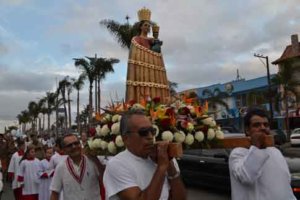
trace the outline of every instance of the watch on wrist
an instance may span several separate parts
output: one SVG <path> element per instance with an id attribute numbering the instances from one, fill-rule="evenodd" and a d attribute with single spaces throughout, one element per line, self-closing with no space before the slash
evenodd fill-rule
<path id="1" fill-rule="evenodd" d="M 180 172 L 176 172 L 173 176 L 168 176 L 170 175 L 167 176 L 168 180 L 172 180 L 179 177 L 180 176 Z"/>

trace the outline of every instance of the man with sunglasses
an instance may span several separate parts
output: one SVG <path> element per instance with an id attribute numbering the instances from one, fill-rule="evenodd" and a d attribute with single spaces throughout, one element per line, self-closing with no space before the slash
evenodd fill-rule
<path id="1" fill-rule="evenodd" d="M 290 184 L 291 178 L 288 166 L 285 159 L 279 150 L 275 147 L 266 147 L 265 140 L 266 135 L 270 134 L 269 118 L 264 110 L 257 108 L 250 108 L 244 118 L 246 136 L 250 136 L 252 145 L 249 149 L 245 148 L 235 148 L 231 153 L 229 159 L 229 166 L 231 182 L 231 190 L 232 200 L 289 200 L 296 200 L 293 194 Z"/>
<path id="2" fill-rule="evenodd" d="M 120 129 L 123 140 L 126 147 L 126 150 L 113 157 L 107 164 L 103 179 L 106 192 L 106 199 L 110 200 L 127 199 L 125 200 L 148 199 L 158 199 L 165 200 L 169 199 L 176 200 L 182 200 L 186 199 L 186 192 L 180 177 L 178 166 L 176 160 L 169 158 L 167 151 L 168 143 L 165 142 L 154 145 L 155 131 L 148 117 L 141 111 L 130 111 L 122 116 L 120 124 Z"/>
<path id="3" fill-rule="evenodd" d="M 88 157 L 82 154 L 82 148 L 79 140 L 76 135 L 70 134 L 64 136 L 63 141 L 63 149 L 65 153 L 68 157 L 64 161 L 59 163 L 55 170 L 54 176 L 51 183 L 50 188 L 51 192 L 51 200 L 59 200 L 59 193 L 63 190 L 63 199 L 66 200 L 82 199 L 91 200 L 97 200 L 101 199 L 100 194 L 100 188 L 99 183 L 103 173 L 104 169 L 100 162 L 97 158 Z"/>

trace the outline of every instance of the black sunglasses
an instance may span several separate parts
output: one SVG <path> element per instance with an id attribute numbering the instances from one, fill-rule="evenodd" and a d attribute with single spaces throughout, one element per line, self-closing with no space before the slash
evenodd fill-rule
<path id="1" fill-rule="evenodd" d="M 141 128 L 137 131 L 139 135 L 139 136 L 143 137 L 148 136 L 148 135 L 150 132 L 153 137 L 156 133 L 156 129 L 152 127 L 143 127 Z"/>
<path id="2" fill-rule="evenodd" d="M 72 147 L 73 145 L 76 146 L 77 146 L 81 143 L 79 141 L 75 141 L 75 142 L 65 145 L 66 148 Z"/>

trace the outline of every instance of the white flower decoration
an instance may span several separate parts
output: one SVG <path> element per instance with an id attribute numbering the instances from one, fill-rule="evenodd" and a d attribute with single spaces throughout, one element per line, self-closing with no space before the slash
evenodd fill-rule
<path id="1" fill-rule="evenodd" d="M 185 141 L 185 137 L 186 137 L 185 133 L 182 131 L 178 131 L 180 132 L 176 132 L 174 135 L 176 143 L 177 142 L 181 143 Z"/>
<path id="2" fill-rule="evenodd" d="M 124 146 L 124 142 L 123 141 L 121 135 L 118 135 L 115 140 L 115 143 L 117 147 L 123 147 Z"/>
<path id="3" fill-rule="evenodd" d="M 121 116 L 117 114 L 112 117 L 112 122 L 114 123 L 119 121 Z"/>
<path id="4" fill-rule="evenodd" d="M 102 120 L 103 123 L 107 123 L 107 122 L 111 121 L 112 117 L 113 116 L 109 114 L 105 114 L 105 115 Z"/>
<path id="5" fill-rule="evenodd" d="M 207 139 L 210 140 L 214 139 L 216 134 L 215 130 L 211 128 L 209 128 L 207 134 Z"/>
<path id="6" fill-rule="evenodd" d="M 224 134 L 221 130 L 217 130 L 216 133 L 216 138 L 219 139 L 224 139 Z"/>
<path id="7" fill-rule="evenodd" d="M 110 130 L 111 129 L 109 129 L 107 124 L 103 125 L 103 127 L 101 129 L 101 136 L 105 136 L 109 134 Z"/>
<path id="8" fill-rule="evenodd" d="M 192 132 L 194 129 L 194 125 L 190 122 L 188 122 L 186 130 L 187 128 L 188 132 Z"/>
<path id="9" fill-rule="evenodd" d="M 87 142 L 90 149 L 92 149 L 93 145 L 93 140 L 89 139 Z"/>
<path id="10" fill-rule="evenodd" d="M 171 142 L 172 141 L 174 137 L 172 132 L 170 131 L 164 131 L 162 134 L 162 139 L 163 141 L 167 141 Z"/>
<path id="11" fill-rule="evenodd" d="M 202 142 L 204 139 L 204 133 L 201 131 L 197 131 L 195 134 L 195 138 L 198 142 Z"/>
<path id="12" fill-rule="evenodd" d="M 120 134 L 120 122 L 117 122 L 113 124 L 111 128 L 111 134 L 117 135 Z"/>
<path id="13" fill-rule="evenodd" d="M 101 136 L 101 129 L 100 125 L 97 125 L 96 130 L 96 134 L 99 136 Z"/>
<path id="14" fill-rule="evenodd" d="M 112 141 L 110 142 L 109 142 L 107 147 L 109 152 L 112 154 L 116 154 L 117 150 L 115 143 Z"/>
<path id="15" fill-rule="evenodd" d="M 96 139 L 94 139 L 92 145 L 93 143 L 93 147 L 96 148 L 101 148 L 101 142 L 102 140 L 98 138 Z"/>
<path id="16" fill-rule="evenodd" d="M 159 133 L 159 129 L 157 125 L 153 124 L 152 126 L 154 126 L 152 127 L 156 129 L 156 132 L 155 137 L 157 137 Z"/>
<path id="17" fill-rule="evenodd" d="M 108 144 L 106 141 L 102 140 L 101 142 L 101 146 L 100 144 L 102 150 L 105 150 L 107 148 Z"/>
<path id="18" fill-rule="evenodd" d="M 131 109 L 136 110 L 145 110 L 145 107 L 140 104 L 136 103 L 131 107 Z"/>
<path id="19" fill-rule="evenodd" d="M 216 121 L 211 117 L 209 117 L 202 120 L 202 121 L 204 124 L 209 126 L 212 127 L 216 126 Z"/>
<path id="20" fill-rule="evenodd" d="M 185 140 L 184 143 L 188 145 L 190 145 L 194 143 L 194 136 L 192 134 L 188 133 L 186 137 L 185 136 Z"/>
<path id="21" fill-rule="evenodd" d="M 195 109 L 194 106 L 188 105 L 187 107 L 190 111 L 193 115 L 195 113 Z"/>

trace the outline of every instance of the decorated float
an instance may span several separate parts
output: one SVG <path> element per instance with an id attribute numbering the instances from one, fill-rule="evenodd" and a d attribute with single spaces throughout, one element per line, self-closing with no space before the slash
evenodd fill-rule
<path id="1" fill-rule="evenodd" d="M 151 21 L 151 10 L 144 8 L 138 11 L 138 15 L 139 21 L 138 25 L 139 29 L 139 34 L 132 38 L 128 62 L 126 88 L 126 99 L 123 103 L 112 104 L 106 108 L 104 113 L 96 117 L 97 123 L 95 130 L 95 136 L 89 140 L 86 149 L 90 154 L 101 155 L 114 155 L 125 149 L 120 132 L 120 121 L 123 113 L 132 110 L 143 110 L 152 122 L 156 132 L 154 143 L 160 141 L 167 141 L 171 143 L 169 154 L 174 157 L 180 157 L 182 153 L 182 149 L 199 148 L 221 148 L 250 147 L 250 139 L 246 137 L 234 138 L 225 138 L 220 126 L 216 122 L 209 112 L 208 107 L 209 101 L 202 102 L 198 99 L 183 95 L 171 98 L 167 76 L 162 54 L 161 49 L 162 42 L 158 38 L 159 26 L 155 23 Z M 269 136 L 267 143 L 269 146 L 273 146 L 273 138 Z M 148 33 L 152 26 L 153 38 L 149 38 Z"/>

